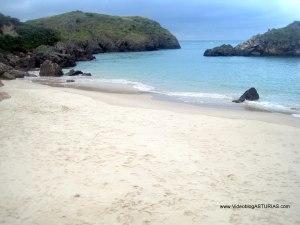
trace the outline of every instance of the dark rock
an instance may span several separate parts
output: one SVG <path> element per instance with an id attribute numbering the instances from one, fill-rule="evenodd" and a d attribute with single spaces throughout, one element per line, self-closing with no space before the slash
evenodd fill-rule
<path id="1" fill-rule="evenodd" d="M 18 62 L 20 58 L 20 57 L 11 53 L 9 53 L 5 55 L 5 57 L 7 64 L 8 64 L 13 67 L 17 67 L 15 66 L 18 65 Z"/>
<path id="2" fill-rule="evenodd" d="M 16 78 L 15 76 L 9 73 L 9 70 L 8 72 L 4 72 L 1 76 L 0 78 L 3 79 L 8 80 L 12 80 Z"/>
<path id="3" fill-rule="evenodd" d="M 35 68 L 40 65 L 39 64 L 38 62 L 37 64 L 37 59 L 36 57 L 31 55 L 28 55 L 22 58 L 19 58 L 17 61 L 13 62 L 13 66 L 16 68 L 29 70 L 30 69 Z M 12 62 L 11 63 L 12 65 Z"/>
<path id="4" fill-rule="evenodd" d="M 76 65 L 76 62 L 75 57 L 72 56 L 68 54 L 63 54 L 57 53 L 49 54 L 39 53 L 35 55 L 36 60 L 36 64 L 37 66 L 42 64 L 44 61 L 48 60 L 54 62 L 52 63 L 57 63 L 59 66 L 64 67 L 72 67 Z"/>
<path id="5" fill-rule="evenodd" d="M 13 69 L 13 67 L 11 67 L 11 66 L 0 62 L 0 78 L 3 73 Z"/>
<path id="6" fill-rule="evenodd" d="M 0 79 L 7 79 L 9 80 L 17 78 L 23 78 L 25 76 L 30 75 L 27 72 L 14 69 L 10 66 L 3 63 L 0 63 Z"/>
<path id="7" fill-rule="evenodd" d="M 24 78 L 25 76 L 29 76 L 29 73 L 28 72 L 12 69 L 14 70 L 11 70 L 8 72 L 16 78 Z"/>
<path id="8" fill-rule="evenodd" d="M 96 57 L 93 56 L 94 51 L 95 53 L 99 52 L 103 52 L 101 47 L 93 42 L 93 44 L 89 42 L 85 41 L 86 42 L 76 42 L 72 43 L 68 42 L 69 43 L 58 42 L 55 46 L 55 50 L 60 53 L 63 54 L 71 55 L 77 61 L 87 61 L 92 60 Z"/>
<path id="9" fill-rule="evenodd" d="M 82 76 L 92 76 L 92 74 L 90 73 L 83 73 Z"/>
<path id="10" fill-rule="evenodd" d="M 76 70 L 76 71 L 73 69 L 70 70 L 70 71 L 63 75 L 70 76 L 74 76 L 83 74 L 83 72 L 79 70 Z"/>
<path id="11" fill-rule="evenodd" d="M 208 49 L 204 52 L 204 56 L 232 56 L 236 54 L 236 52 L 233 46 L 229 45 L 224 45 L 226 44 L 222 45 L 218 47 L 216 47 L 212 49 Z"/>
<path id="12" fill-rule="evenodd" d="M 52 76 L 56 77 L 61 76 L 63 75 L 62 68 L 56 63 L 51 62 L 50 60 L 46 60 L 45 63 L 44 61 L 40 68 L 40 76 Z"/>
<path id="13" fill-rule="evenodd" d="M 80 61 L 90 61 L 96 58 L 91 54 L 93 53 L 86 53 L 84 54 L 83 54 L 77 57 L 77 60 Z"/>
<path id="14" fill-rule="evenodd" d="M 6 57 L 7 55 L 8 54 L 4 54 L 0 52 L 0 63 L 7 64 L 9 64 L 9 62 Z"/>
<path id="15" fill-rule="evenodd" d="M 36 53 L 35 57 L 37 58 L 37 63 L 35 64 L 40 64 L 44 62 L 45 60 L 49 60 L 56 63 L 62 67 L 72 67 L 76 65 L 76 60 L 75 56 L 65 52 L 66 51 L 60 51 L 56 46 L 49 46 L 41 45 L 36 49 Z"/>
<path id="16" fill-rule="evenodd" d="M 83 72 L 78 70 L 79 71 L 74 71 L 72 75 L 73 76 L 83 74 Z"/>
<path id="17" fill-rule="evenodd" d="M 85 46 L 85 48 L 86 52 L 91 52 L 89 53 L 94 54 L 103 53 L 104 52 L 102 48 L 100 46 L 97 40 L 90 40 L 92 41 L 88 41 Z"/>
<path id="18" fill-rule="evenodd" d="M 254 101 L 259 99 L 259 95 L 257 91 L 254 87 L 252 87 L 246 91 L 239 99 L 235 100 L 233 100 L 233 102 L 238 103 L 244 102 L 246 100 L 250 101 Z"/>
<path id="19" fill-rule="evenodd" d="M 67 83 L 71 82 L 75 82 L 75 80 L 71 79 L 67 79 L 66 81 Z"/>
<path id="20" fill-rule="evenodd" d="M 29 77 L 37 77 L 37 75 L 30 73 L 27 73 L 29 74 L 25 76 Z"/>
<path id="21" fill-rule="evenodd" d="M 10 80 L 15 79 L 15 76 L 11 74 L 10 75 L 10 71 L 14 68 L 10 66 L 3 63 L 0 63 L 0 79 Z"/>
<path id="22" fill-rule="evenodd" d="M 3 83 L 0 79 L 0 87 L 5 85 Z"/>

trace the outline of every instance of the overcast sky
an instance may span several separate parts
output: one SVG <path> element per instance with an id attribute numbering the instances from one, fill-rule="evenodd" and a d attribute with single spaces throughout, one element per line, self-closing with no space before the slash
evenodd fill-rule
<path id="1" fill-rule="evenodd" d="M 246 39 L 255 34 L 265 32 L 268 28 L 284 26 L 296 20 L 300 20 L 300 0 L 0 0 L 0 12 L 21 19 L 22 21 L 61 13 L 74 10 L 79 10 L 89 12 L 94 12 L 117 15 L 136 15 L 149 17 L 159 22 L 165 27 L 171 31 L 181 40 L 241 40 Z"/>

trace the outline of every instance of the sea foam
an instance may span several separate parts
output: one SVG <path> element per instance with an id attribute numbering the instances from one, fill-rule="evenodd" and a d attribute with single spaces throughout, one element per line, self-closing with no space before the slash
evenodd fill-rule
<path id="1" fill-rule="evenodd" d="M 264 101 L 245 101 L 243 104 L 243 105 L 246 109 L 259 111 L 263 111 L 280 113 L 292 115 L 290 114 L 296 114 L 297 116 L 298 111 L 289 107 L 278 104 L 273 103 Z"/>

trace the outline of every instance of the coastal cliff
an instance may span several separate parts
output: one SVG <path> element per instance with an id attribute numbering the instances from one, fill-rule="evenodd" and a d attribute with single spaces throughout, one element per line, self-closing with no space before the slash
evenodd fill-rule
<path id="1" fill-rule="evenodd" d="M 164 49 L 180 48 L 178 41 L 169 31 L 161 27 L 159 23 L 149 19 L 137 16 L 127 17 L 113 16 L 94 13 L 86 13 L 79 11 L 74 11 L 54 16 L 28 21 L 25 23 L 27 24 L 39 27 L 51 29 L 55 31 L 59 34 L 61 40 L 66 43 L 71 42 L 88 44 L 97 51 L 109 52 L 114 51 L 140 51 Z"/>
<path id="2" fill-rule="evenodd" d="M 39 67 L 44 61 L 49 60 L 57 64 L 62 67 L 68 67 L 75 66 L 77 61 L 94 60 L 93 54 L 107 52 L 148 51 L 163 49 L 172 49 L 181 48 L 176 37 L 158 23 L 152 20 L 138 16 L 128 17 L 112 16 L 94 13 L 86 13 L 79 11 L 74 11 L 58 15 L 29 21 L 24 23 L 15 18 L 13 18 L 0 14 L 0 62 L 18 69 L 29 70 L 29 69 Z"/>
<path id="3" fill-rule="evenodd" d="M 223 45 L 216 47 L 212 49 L 208 49 L 204 52 L 204 56 L 291 56 L 300 57 L 300 21 L 296 21 L 283 28 L 276 29 L 272 29 L 263 34 L 261 34 L 254 36 L 250 39 L 234 47 L 230 45 Z"/>

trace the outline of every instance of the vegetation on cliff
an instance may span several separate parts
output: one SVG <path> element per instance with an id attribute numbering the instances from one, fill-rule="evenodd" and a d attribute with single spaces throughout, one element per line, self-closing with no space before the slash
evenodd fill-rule
<path id="1" fill-rule="evenodd" d="M 37 27 L 39 27 L 51 29 L 57 32 L 61 41 L 66 42 L 88 42 L 92 41 L 97 43 L 101 47 L 103 51 L 134 51 L 151 50 L 173 48 L 179 48 L 180 46 L 176 38 L 167 30 L 161 27 L 160 24 L 152 20 L 146 18 L 134 16 L 135 17 L 127 17 L 113 16 L 94 13 L 86 13 L 78 11 L 71 12 L 49 17 L 29 21 L 25 23 Z"/>
<path id="2" fill-rule="evenodd" d="M 235 47 L 228 45 L 224 45 L 211 49 L 206 50 L 204 54 L 206 56 L 261 56 L 300 56 L 300 21 L 296 21 L 283 28 L 276 29 L 272 29 L 263 34 L 261 34 L 254 36 L 250 39 L 240 44 Z"/>

